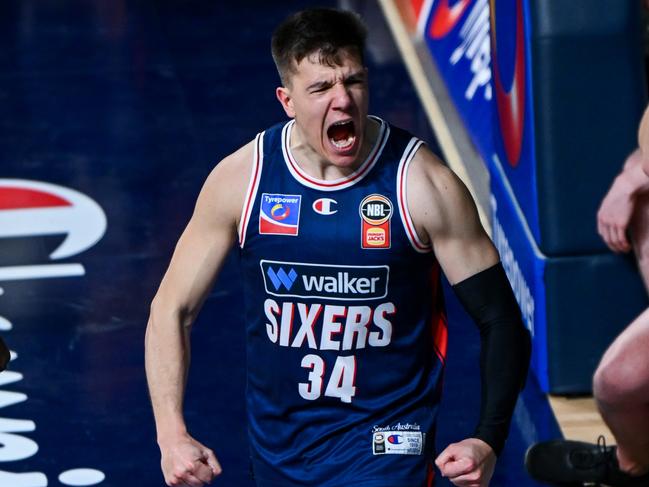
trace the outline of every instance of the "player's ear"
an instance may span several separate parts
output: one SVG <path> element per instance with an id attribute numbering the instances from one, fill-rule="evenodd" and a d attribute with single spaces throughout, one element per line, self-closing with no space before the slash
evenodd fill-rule
<path id="1" fill-rule="evenodd" d="M 293 105 L 293 101 L 289 89 L 284 87 L 278 87 L 276 90 L 276 96 L 279 101 L 284 109 L 288 117 L 293 118 L 295 117 L 295 113 Z"/>

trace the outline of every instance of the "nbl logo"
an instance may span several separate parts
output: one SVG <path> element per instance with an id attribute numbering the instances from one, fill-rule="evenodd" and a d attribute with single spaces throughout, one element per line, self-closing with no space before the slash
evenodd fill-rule
<path id="1" fill-rule="evenodd" d="M 363 249 L 371 249 L 390 248 L 390 220 L 393 213 L 393 209 L 391 201 L 385 196 L 378 194 L 373 194 L 364 198 L 360 204 L 359 210 L 362 221 L 362 232 L 361 236 Z"/>

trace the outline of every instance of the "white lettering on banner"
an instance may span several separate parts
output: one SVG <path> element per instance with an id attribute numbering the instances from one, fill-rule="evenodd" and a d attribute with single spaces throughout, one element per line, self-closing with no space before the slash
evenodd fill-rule
<path id="1" fill-rule="evenodd" d="M 88 249 L 97 243 L 105 233 L 107 224 L 104 211 L 96 202 L 86 195 L 69 188 L 42 182 L 14 179 L 0 179 L 0 193 L 4 187 L 6 193 L 41 195 L 41 207 L 10 207 L 0 209 L 0 238 L 29 237 L 64 234 L 66 239 L 48 256 L 53 260 L 71 257 Z M 33 457 L 40 450 L 37 442 L 20 434 L 35 431 L 35 421 L 0 417 L 0 462 L 17 462 Z M 61 277 L 84 276 L 85 270 L 81 263 L 9 266 L 0 267 L 0 281 L 31 280 Z M 43 472 L 31 472 L 15 473 L 0 469 L 0 486 L 23 487 L 47 487 L 48 477 Z M 95 485 L 104 481 L 105 473 L 94 469 L 80 468 L 61 472 L 59 482 L 63 485 L 86 486 Z M 29 400 L 28 395 L 19 392 L 0 390 L 0 409 Z M 13 370 L 0 372 L 0 387 L 20 382 L 23 378 L 22 374 Z M 6 318 L 0 316 L 0 331 L 11 331 L 14 325 Z M 16 360 L 17 354 L 12 350 L 11 355 L 12 362 Z M 5 293 L 0 288 L 0 297 Z M 19 471 L 25 468 L 18 466 Z"/>
<path id="2" fill-rule="evenodd" d="M 28 438 L 16 434 L 6 433 L 0 433 L 0 443 L 2 446 L 0 449 L 0 462 L 10 462 L 23 460 L 31 457 L 36 454 L 38 450 L 38 446 L 36 442 Z"/>
<path id="3" fill-rule="evenodd" d="M 535 301 L 528 284 L 522 272 L 502 226 L 496 215 L 497 203 L 492 196 L 491 201 L 493 213 L 493 241 L 500 255 L 502 263 L 513 289 L 516 299 L 520 306 L 523 320 L 526 326 L 534 337 L 534 321 Z"/>
<path id="4" fill-rule="evenodd" d="M 0 408 L 6 407 L 23 402 L 28 398 L 25 394 L 13 392 L 5 391 L 0 391 Z"/>
<path id="5" fill-rule="evenodd" d="M 43 279 L 52 278 L 82 276 L 86 273 L 82 264 L 47 264 L 45 265 L 19 266 L 14 266 L 0 267 L 0 282 L 5 281 Z"/>
<path id="6" fill-rule="evenodd" d="M 470 67 L 473 77 L 465 92 L 466 100 L 472 100 L 479 88 L 484 87 L 484 100 L 492 100 L 490 35 L 489 10 L 488 0 L 479 0 L 471 10 L 459 33 L 462 41 L 452 54 L 448 61 L 454 66 L 463 58 L 470 60 Z"/>
<path id="7" fill-rule="evenodd" d="M 12 326 L 10 322 L 7 319 L 0 316 L 0 331 L 7 331 L 11 330 Z M 0 374 L 0 379 L 3 375 L 5 374 Z"/>
<path id="8" fill-rule="evenodd" d="M 26 433 L 35 431 L 36 425 L 34 421 L 29 420 L 0 417 L 0 463 L 21 461 L 33 457 L 40 450 L 37 442 L 19 433 Z M 46 487 L 48 483 L 47 475 L 40 472 L 13 473 L 0 469 L 0 486 L 25 487 Z M 79 471 L 83 474 L 72 477 L 73 483 L 67 483 L 63 480 L 59 479 L 63 485 L 89 486 L 98 484 L 106 477 L 101 471 L 90 469 L 80 469 L 76 471 L 69 471 L 62 474 Z M 28 395 L 19 392 L 0 390 L 0 410 L 28 400 Z M 5 370 L 0 375 L 0 387 L 18 383 L 23 380 L 23 374 L 14 370 Z M 13 329 L 13 324 L 4 317 L 0 317 L 0 322 L 4 323 L 4 329 Z M 10 357 L 12 362 L 16 361 L 17 355 L 13 350 Z"/>
<path id="9" fill-rule="evenodd" d="M 13 473 L 2 471 L 0 471 L 0 485 L 4 486 L 21 487 L 47 487 L 48 483 L 47 477 L 42 473 L 37 472 L 21 473 Z"/>

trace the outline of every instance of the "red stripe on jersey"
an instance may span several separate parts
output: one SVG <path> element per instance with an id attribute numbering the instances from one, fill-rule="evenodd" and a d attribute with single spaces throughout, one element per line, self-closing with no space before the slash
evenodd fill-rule
<path id="1" fill-rule="evenodd" d="M 447 319 L 444 312 L 439 312 L 433 322 L 434 331 L 433 334 L 434 347 L 439 359 L 445 364 L 446 360 L 448 340 L 448 334 Z"/>
<path id="2" fill-rule="evenodd" d="M 388 131 L 384 129 L 382 124 L 381 135 L 377 141 L 370 156 L 361 166 L 358 170 L 349 177 L 334 182 L 328 183 L 324 181 L 310 177 L 307 173 L 303 171 L 294 159 L 290 147 L 290 137 L 288 131 L 284 141 L 285 151 L 289 163 L 297 175 L 309 183 L 316 186 L 324 188 L 335 188 L 355 182 L 364 176 L 374 165 L 375 160 L 380 156 L 381 150 L 380 150 L 387 135 Z"/>
<path id="3" fill-rule="evenodd" d="M 71 206 L 71 203 L 58 196 L 52 194 L 37 190 L 23 188 L 7 187 L 0 187 L 0 210 L 21 209 L 52 207 Z"/>
<path id="4" fill-rule="evenodd" d="M 435 352 L 442 363 L 445 364 L 446 360 L 448 344 L 448 329 L 447 318 L 444 305 L 443 298 L 440 287 L 440 271 L 439 264 L 435 264 L 432 274 L 433 308 L 433 314 L 431 320 L 431 326 L 433 345 Z"/>
<path id="5" fill-rule="evenodd" d="M 435 473 L 432 463 L 428 463 L 427 466 L 427 470 L 426 487 L 433 487 L 434 483 Z"/>

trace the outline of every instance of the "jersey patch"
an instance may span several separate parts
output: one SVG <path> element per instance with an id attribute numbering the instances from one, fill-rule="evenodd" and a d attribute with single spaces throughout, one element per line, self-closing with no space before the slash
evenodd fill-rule
<path id="1" fill-rule="evenodd" d="M 372 442 L 374 455 L 392 454 L 409 455 L 421 455 L 423 450 L 425 435 L 420 431 L 412 431 L 388 430 L 388 431 L 373 432 L 373 440 Z"/>
<path id="2" fill-rule="evenodd" d="M 259 216 L 259 234 L 274 235 L 291 235 L 296 236 L 299 232 L 299 219 L 301 203 L 301 195 L 292 195 L 263 193 L 261 196 L 261 204 Z"/>
<path id="3" fill-rule="evenodd" d="M 386 297 L 388 293 L 389 266 L 343 266 L 261 260 L 260 264 L 266 292 L 270 295 L 276 296 L 308 298 L 322 298 L 336 300 L 358 300 L 356 301 L 379 299 Z"/>
<path id="4" fill-rule="evenodd" d="M 333 199 L 329 198 L 320 198 L 314 202 L 312 207 L 315 212 L 321 215 L 326 215 L 324 216 L 336 214 L 338 210 L 334 207 L 337 205 L 337 201 Z"/>
<path id="5" fill-rule="evenodd" d="M 387 197 L 377 194 L 373 194 L 364 198 L 361 202 L 359 209 L 362 222 L 361 245 L 363 249 L 383 249 L 390 248 L 391 244 L 390 225 L 393 209 L 392 203 Z"/>

